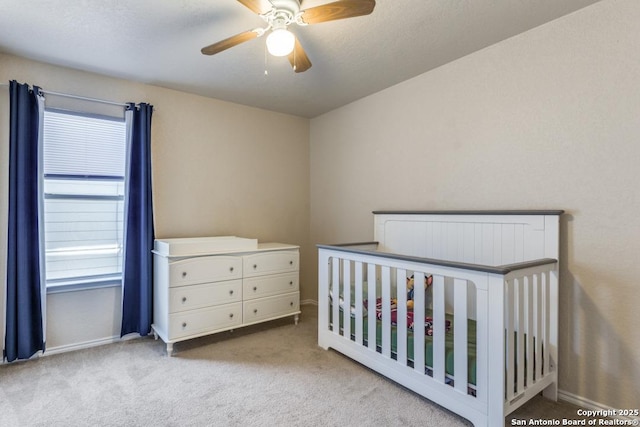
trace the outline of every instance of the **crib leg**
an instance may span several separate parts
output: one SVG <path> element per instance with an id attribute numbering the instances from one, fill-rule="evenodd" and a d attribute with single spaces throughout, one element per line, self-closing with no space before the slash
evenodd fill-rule
<path id="1" fill-rule="evenodd" d="M 558 390 L 557 381 L 554 381 L 554 382 L 545 388 L 542 393 L 544 397 L 548 399 L 553 401 L 557 401 L 558 399 Z"/>
<path id="2" fill-rule="evenodd" d="M 325 350 L 329 350 L 330 346 L 328 344 L 329 341 L 324 337 L 325 332 L 327 334 L 331 332 L 326 332 L 323 330 L 319 330 L 318 333 L 318 346 Z"/>

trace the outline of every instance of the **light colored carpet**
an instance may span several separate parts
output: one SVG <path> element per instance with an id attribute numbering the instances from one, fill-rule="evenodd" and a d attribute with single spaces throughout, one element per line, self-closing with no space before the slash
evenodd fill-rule
<path id="1" fill-rule="evenodd" d="M 174 357 L 167 357 L 163 341 L 146 338 L 45 357 L 36 360 L 0 366 L 0 426 L 345 426 L 466 426 L 470 423 L 333 351 L 325 351 L 317 346 L 317 314 L 314 306 L 304 306 L 299 326 L 290 318 L 176 344 Z M 534 399 L 515 414 L 518 418 L 539 417 L 553 410 L 555 416 L 571 418 L 576 415 L 573 406 Z"/>

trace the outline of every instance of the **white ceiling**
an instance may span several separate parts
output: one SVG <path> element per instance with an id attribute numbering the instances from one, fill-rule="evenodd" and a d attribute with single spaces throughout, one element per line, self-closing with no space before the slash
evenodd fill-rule
<path id="1" fill-rule="evenodd" d="M 200 48 L 247 30 L 264 25 L 263 20 L 236 0 L 0 0 L 0 51 L 40 61 L 99 73 L 304 117 L 314 117 L 591 4 L 600 0 L 378 0 L 374 12 L 370 15 L 302 27 L 292 26 L 313 65 L 307 72 L 295 74 L 286 58 L 266 57 L 264 43 L 266 36 L 250 41 L 213 56 L 201 55 Z M 327 3 L 332 0 L 302 0 L 303 9 Z"/>

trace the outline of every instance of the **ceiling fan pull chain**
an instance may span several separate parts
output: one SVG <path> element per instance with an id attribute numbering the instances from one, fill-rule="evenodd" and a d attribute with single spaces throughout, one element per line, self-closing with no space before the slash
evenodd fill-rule
<path id="1" fill-rule="evenodd" d="M 268 53 L 267 48 L 265 43 L 264 52 L 264 67 L 265 67 L 264 71 L 264 75 L 267 76 L 268 76 Z"/>

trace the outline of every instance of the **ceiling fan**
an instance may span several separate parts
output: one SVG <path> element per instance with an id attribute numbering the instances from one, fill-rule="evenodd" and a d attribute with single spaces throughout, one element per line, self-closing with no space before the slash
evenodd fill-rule
<path id="1" fill-rule="evenodd" d="M 311 67 L 311 63 L 300 43 L 295 36 L 286 28 L 293 23 L 302 26 L 370 14 L 375 6 L 375 0 L 343 0 L 301 10 L 301 4 L 303 0 L 237 0 L 242 4 L 260 16 L 268 25 L 264 28 L 256 28 L 233 36 L 203 48 L 201 52 L 206 55 L 213 55 L 242 43 L 261 36 L 270 31 L 266 41 L 268 51 L 275 56 L 287 56 L 293 68 L 296 73 L 304 72 Z"/>

